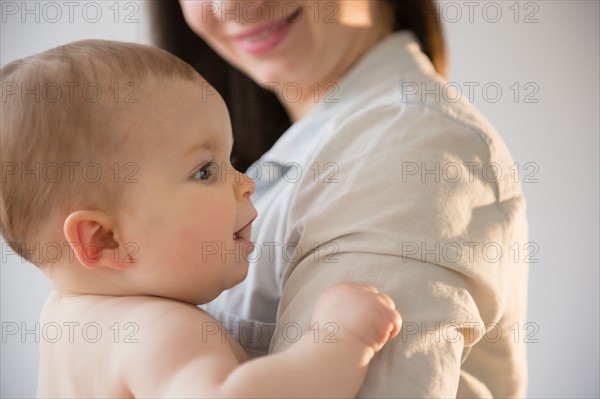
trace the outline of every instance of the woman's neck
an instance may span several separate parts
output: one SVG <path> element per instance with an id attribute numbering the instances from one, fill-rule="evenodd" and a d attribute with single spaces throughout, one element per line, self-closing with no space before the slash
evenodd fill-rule
<path id="1" fill-rule="evenodd" d="M 354 65 L 358 63 L 364 55 L 380 41 L 393 32 L 392 26 L 386 27 L 384 24 L 383 28 L 375 29 L 370 30 L 369 34 L 363 36 L 363 40 L 354 47 L 352 53 L 337 64 L 328 75 L 324 76 L 319 82 L 294 82 L 298 85 L 298 89 L 294 94 L 298 93 L 302 94 L 292 99 L 288 98 L 290 90 L 285 92 L 280 88 L 287 87 L 285 84 L 280 84 L 274 91 L 279 100 L 283 105 L 293 123 L 296 122 L 308 114 L 318 104 L 326 100 L 336 101 L 335 96 L 340 81 Z"/>

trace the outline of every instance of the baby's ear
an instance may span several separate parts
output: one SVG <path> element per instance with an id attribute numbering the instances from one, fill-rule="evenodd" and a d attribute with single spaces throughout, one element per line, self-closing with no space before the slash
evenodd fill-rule
<path id="1" fill-rule="evenodd" d="M 132 263 L 127 261 L 127 257 L 119 242 L 114 239 L 114 222 L 108 215 L 101 211 L 83 210 L 77 210 L 68 215 L 64 223 L 64 234 L 68 241 L 77 259 L 84 268 L 93 269 L 108 268 L 118 270 L 122 270 Z"/>

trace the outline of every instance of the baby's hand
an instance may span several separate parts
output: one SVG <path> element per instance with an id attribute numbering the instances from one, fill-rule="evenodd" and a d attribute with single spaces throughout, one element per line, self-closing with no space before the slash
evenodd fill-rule
<path id="1" fill-rule="evenodd" d="M 317 301 L 313 315 L 312 322 L 324 329 L 325 323 L 335 323 L 341 335 L 351 334 L 376 352 L 380 350 L 387 340 L 396 336 L 400 330 L 402 323 L 400 315 L 395 309 L 395 305 L 393 301 L 387 294 L 381 293 L 372 285 L 359 283 L 346 282 L 335 285 L 323 292 Z"/>

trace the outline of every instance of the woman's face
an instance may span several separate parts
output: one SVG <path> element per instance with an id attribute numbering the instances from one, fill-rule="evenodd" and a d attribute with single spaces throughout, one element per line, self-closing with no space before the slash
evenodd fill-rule
<path id="1" fill-rule="evenodd" d="M 388 32 L 380 19 L 382 1 L 357 0 L 297 1 L 286 0 L 268 1 L 199 1 L 179 0 L 183 13 L 189 26 L 229 62 L 250 76 L 260 85 L 297 83 L 305 87 L 315 84 L 324 84 L 337 81 L 359 56 L 373 43 Z"/>

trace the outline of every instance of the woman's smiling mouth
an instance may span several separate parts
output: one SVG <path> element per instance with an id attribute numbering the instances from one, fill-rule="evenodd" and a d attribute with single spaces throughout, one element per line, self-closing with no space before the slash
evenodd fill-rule
<path id="1" fill-rule="evenodd" d="M 291 29 L 293 24 L 296 23 L 302 12 L 301 8 L 296 8 L 295 12 L 288 16 L 284 16 L 276 20 L 259 27 L 255 28 L 234 36 L 234 40 L 245 50 L 254 54 L 258 54 L 266 52 L 278 46 L 285 38 Z"/>

